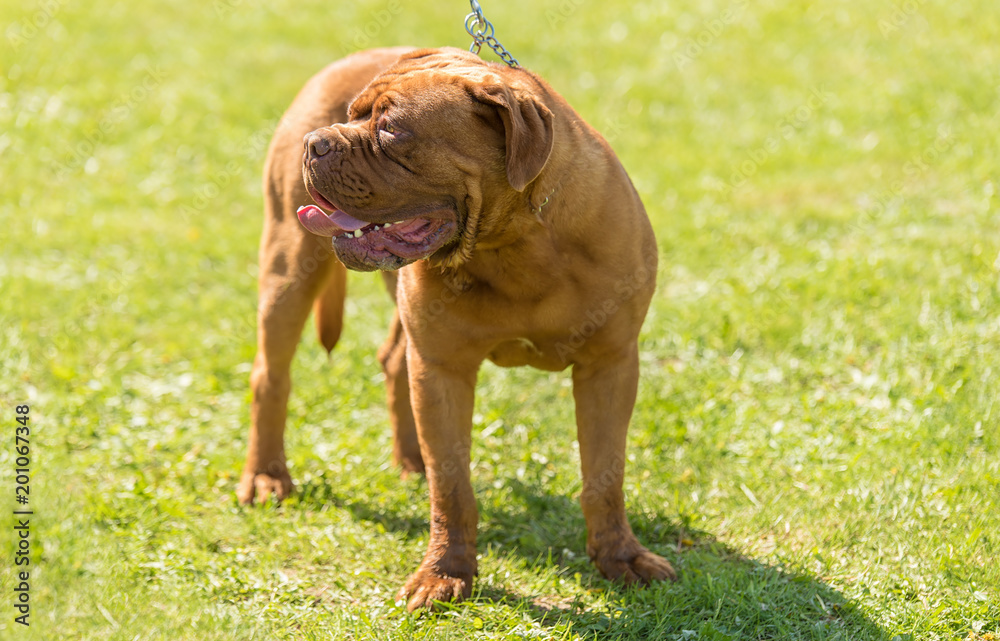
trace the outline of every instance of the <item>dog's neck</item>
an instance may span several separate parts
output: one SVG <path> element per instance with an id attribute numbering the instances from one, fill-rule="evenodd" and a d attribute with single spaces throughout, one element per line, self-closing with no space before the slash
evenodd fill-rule
<path id="1" fill-rule="evenodd" d="M 482 189 L 477 210 L 468 212 L 467 228 L 456 249 L 440 260 L 431 262 L 452 291 L 465 291 L 475 286 L 485 286 L 512 296 L 536 296 L 548 286 L 550 278 L 559 278 L 560 265 L 552 264 L 552 256 L 561 257 L 574 249 L 574 237 L 601 238 L 605 245 L 635 242 L 627 236 L 638 231 L 629 212 L 642 210 L 642 204 L 621 164 L 604 138 L 579 117 L 565 100 L 540 81 L 536 91 L 558 113 L 577 116 L 558 120 L 555 129 L 556 145 L 544 169 L 522 192 L 516 192 L 507 185 L 478 182 Z M 619 202 L 617 211 L 597 210 L 595 203 Z M 585 192 L 562 189 L 564 183 L 589 185 Z"/>
<path id="2" fill-rule="evenodd" d="M 486 218 L 496 222 L 490 230 L 480 230 L 474 241 L 460 257 L 456 251 L 437 264 L 440 277 L 452 291 L 467 291 L 474 287 L 487 287 L 512 298 L 537 297 L 550 287 L 552 278 L 568 278 L 561 261 L 574 251 L 578 237 L 599 237 L 617 232 L 601 230 L 599 220 L 607 214 L 594 210 L 593 203 L 607 202 L 605 184 L 607 177 L 594 171 L 593 167 L 607 167 L 609 162 L 617 163 L 612 154 L 600 162 L 575 162 L 568 168 L 555 162 L 521 193 L 508 190 L 502 198 L 487 201 L 492 209 L 490 216 L 478 211 L 474 221 Z M 572 193 L 561 187 L 571 171 L 574 179 L 593 186 L 593 190 L 586 193 Z M 591 153 L 604 153 L 604 149 L 594 140 L 588 142 L 585 155 L 593 160 Z"/>

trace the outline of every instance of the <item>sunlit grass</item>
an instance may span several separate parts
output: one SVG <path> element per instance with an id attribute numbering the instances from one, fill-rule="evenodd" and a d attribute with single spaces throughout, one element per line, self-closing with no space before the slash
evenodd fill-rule
<path id="1" fill-rule="evenodd" d="M 308 332 L 295 364 L 287 446 L 299 493 L 280 508 L 238 509 L 232 492 L 244 454 L 261 220 L 260 172 L 270 129 L 304 81 L 326 63 L 365 45 L 466 45 L 462 5 L 383 2 L 22 3 L 0 0 L 5 29 L 0 54 L 0 401 L 6 426 L 17 402 L 31 401 L 34 433 L 32 628 L 15 627 L 9 604 L 0 608 L 1 639 L 709 639 L 985 639 L 1000 632 L 998 369 L 1000 361 L 1000 248 L 996 192 L 1000 182 L 995 134 L 1000 128 L 1000 27 L 993 4 L 794 2 L 484 3 L 501 41 L 528 67 L 544 75 L 614 145 L 644 198 L 661 248 L 659 288 L 641 338 L 643 377 L 631 433 L 626 493 L 635 531 L 680 570 L 680 582 L 632 592 L 604 582 L 586 558 L 569 376 L 483 367 L 477 400 L 473 477 L 480 506 L 480 573 L 473 599 L 434 617 L 411 617 L 392 598 L 427 544 L 426 483 L 400 480 L 389 459 L 389 432 L 376 352 L 392 309 L 376 275 L 351 274 L 346 333 L 330 360 Z M 13 490 L 12 450 L 0 448 L 0 479 Z M 12 529 L 1 526 L 0 549 L 13 550 Z M 13 575 L 2 572 L 0 591 L 11 596 Z"/>

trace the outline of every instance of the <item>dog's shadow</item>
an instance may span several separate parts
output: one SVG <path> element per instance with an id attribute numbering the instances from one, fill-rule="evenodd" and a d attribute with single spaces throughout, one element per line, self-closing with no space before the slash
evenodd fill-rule
<path id="1" fill-rule="evenodd" d="M 576 581 L 589 593 L 602 595 L 603 608 L 588 607 L 578 601 L 522 593 L 478 581 L 471 602 L 505 603 L 544 626 L 568 626 L 581 637 L 628 639 L 705 639 L 722 641 L 747 638 L 772 639 L 844 638 L 889 641 L 891 636 L 868 618 L 850 599 L 812 575 L 748 558 L 707 532 L 681 526 L 663 514 L 630 512 L 630 521 L 639 540 L 674 564 L 680 578 L 676 583 L 658 583 L 640 590 L 604 580 L 585 555 L 584 522 L 577 503 L 568 497 L 546 493 L 537 485 L 527 485 L 515 479 L 508 483 L 509 493 L 503 501 L 492 501 L 480 507 L 479 548 L 528 565 L 555 565 L 565 581 Z M 366 497 L 345 497 L 329 487 L 302 487 L 305 503 L 320 503 L 346 510 L 356 519 L 376 524 L 409 540 L 427 536 L 427 517 L 387 514 L 385 508 L 369 504 Z"/>

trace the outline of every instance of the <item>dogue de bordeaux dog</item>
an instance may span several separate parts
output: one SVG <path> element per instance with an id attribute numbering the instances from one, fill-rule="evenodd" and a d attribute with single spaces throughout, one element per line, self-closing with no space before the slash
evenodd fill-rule
<path id="1" fill-rule="evenodd" d="M 459 49 L 371 49 L 335 62 L 307 82 L 278 126 L 268 153 L 264 175 L 266 217 L 260 249 L 258 348 L 251 375 L 252 399 L 248 452 L 237 495 L 242 504 L 286 497 L 292 489 L 283 447 L 291 361 L 311 308 L 322 344 L 331 351 L 341 332 L 347 270 L 381 270 L 397 308 L 381 351 L 394 438 L 394 458 L 405 473 L 426 472 L 430 495 L 430 541 L 424 560 L 399 592 L 410 610 L 469 596 L 476 569 L 477 506 L 470 480 L 471 431 L 477 370 L 485 358 L 501 366 L 529 365 L 554 372 L 571 366 L 583 484 L 580 500 L 587 527 L 587 553 L 605 577 L 641 584 L 675 577 L 672 565 L 640 544 L 626 519 L 623 492 L 626 435 L 637 392 L 639 369 L 637 338 L 655 287 L 657 245 L 640 197 L 610 146 L 551 87 L 530 71 L 487 62 Z"/>

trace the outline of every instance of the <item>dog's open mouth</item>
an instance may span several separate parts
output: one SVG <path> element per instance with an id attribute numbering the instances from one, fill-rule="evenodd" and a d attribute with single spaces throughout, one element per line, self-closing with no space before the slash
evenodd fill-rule
<path id="1" fill-rule="evenodd" d="M 325 205 L 323 209 L 315 205 L 301 206 L 297 212 L 300 223 L 309 231 L 319 236 L 332 237 L 333 248 L 338 258 L 349 268 L 361 271 L 384 270 L 393 270 L 432 254 L 454 238 L 456 225 L 450 210 L 432 211 L 386 223 L 372 223 L 355 218 L 338 208 L 318 194 L 310 191 L 315 201 Z M 328 208 L 332 213 L 325 213 Z"/>

